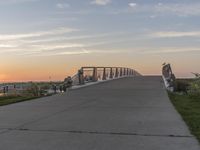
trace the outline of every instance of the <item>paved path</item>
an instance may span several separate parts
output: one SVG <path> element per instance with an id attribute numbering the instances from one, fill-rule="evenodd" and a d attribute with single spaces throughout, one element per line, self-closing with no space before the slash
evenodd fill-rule
<path id="1" fill-rule="evenodd" d="M 186 126 L 168 99 L 167 94 L 163 87 L 163 83 L 161 77 L 145 76 L 146 77 L 127 78 L 111 81 L 92 86 L 74 90 L 64 94 L 16 104 L 0 107 L 0 150 L 199 150 L 200 148 L 195 138 L 191 135 Z"/>

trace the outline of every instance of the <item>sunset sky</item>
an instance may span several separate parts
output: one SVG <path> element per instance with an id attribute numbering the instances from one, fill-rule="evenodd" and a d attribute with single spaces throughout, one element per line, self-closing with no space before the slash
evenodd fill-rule
<path id="1" fill-rule="evenodd" d="M 163 62 L 168 62 L 172 64 L 173 71 L 177 77 L 192 77 L 191 72 L 200 72 L 200 0 L 0 0 L 0 82 L 16 81 L 47 80 L 48 82 L 50 76 L 52 80 L 63 80 L 65 76 L 75 74 L 76 70 L 82 66 L 120 66 L 132 68 L 143 74 L 161 74 L 161 66 Z"/>

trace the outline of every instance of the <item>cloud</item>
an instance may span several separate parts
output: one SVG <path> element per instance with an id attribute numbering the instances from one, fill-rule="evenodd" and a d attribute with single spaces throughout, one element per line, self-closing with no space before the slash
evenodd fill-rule
<path id="1" fill-rule="evenodd" d="M 158 3 L 155 7 L 154 11 L 160 13 L 171 14 L 175 14 L 179 16 L 191 16 L 200 15 L 200 3 L 170 3 L 164 4 L 162 3 Z"/>
<path id="2" fill-rule="evenodd" d="M 4 48 L 0 47 L 0 53 L 3 54 L 26 56 L 40 56 L 59 55 L 63 54 L 67 55 L 72 54 L 76 54 L 80 53 L 80 50 L 82 52 L 85 45 L 78 43 L 61 43 L 53 44 L 49 43 L 45 45 L 23 45 L 18 47 L 12 48 Z M 86 53 L 86 51 L 83 52 Z"/>
<path id="3" fill-rule="evenodd" d="M 60 9 L 69 8 L 71 6 L 67 3 L 58 3 L 57 2 L 56 7 Z"/>
<path id="4" fill-rule="evenodd" d="M 136 7 L 138 5 L 135 3 L 129 3 L 129 6 L 132 8 Z"/>
<path id="5" fill-rule="evenodd" d="M 200 48 L 194 47 L 183 48 L 181 47 L 169 47 L 165 48 L 160 48 L 156 50 L 148 50 L 150 49 L 146 50 L 141 50 L 140 53 L 145 54 L 164 54 L 177 53 L 181 53 L 186 52 L 184 53 L 189 52 L 200 52 Z"/>
<path id="6" fill-rule="evenodd" d="M 63 29 L 59 28 L 53 30 L 47 31 L 43 31 L 35 33 L 31 33 L 12 35 L 6 35 L 0 36 L 0 54 L 12 55 L 29 56 L 43 56 L 64 55 L 86 54 L 93 53 L 105 53 L 107 52 L 105 51 L 100 52 L 100 49 L 99 51 L 89 50 L 85 50 L 89 48 L 91 49 L 95 48 L 95 50 L 97 46 L 102 45 L 113 43 L 113 40 L 104 42 L 104 39 L 102 42 L 102 39 L 106 38 L 110 38 L 114 36 L 121 36 L 127 34 L 123 32 L 106 33 L 87 35 L 71 35 L 60 34 L 63 33 Z M 87 39 L 92 39 L 92 42 L 89 42 Z M 115 42 L 120 42 L 120 40 L 115 40 Z"/>
<path id="7" fill-rule="evenodd" d="M 0 48 L 13 48 L 18 47 L 16 45 L 8 44 L 0 44 Z"/>
<path id="8" fill-rule="evenodd" d="M 63 34 L 72 32 L 77 31 L 79 30 L 70 28 L 63 27 L 61 28 L 59 28 L 47 31 L 43 31 L 30 33 L 20 34 L 0 34 L 0 41 L 3 40 L 14 40 L 21 39 L 30 38 L 39 37 L 53 35 Z"/>
<path id="9" fill-rule="evenodd" d="M 110 1 L 112 0 L 95 0 L 91 2 L 91 4 L 102 5 L 106 5 L 112 2 Z"/>
<path id="10" fill-rule="evenodd" d="M 86 54 L 90 54 L 91 52 L 87 50 L 84 49 L 80 51 L 67 51 L 54 54 L 55 55 L 75 55 Z"/>
<path id="11" fill-rule="evenodd" d="M 39 50 L 37 51 L 48 51 L 60 49 L 69 48 L 81 48 L 85 46 L 83 44 L 73 43 L 58 44 L 60 43 L 57 44 L 53 44 L 43 45 L 39 44 L 41 45 L 32 45 L 32 47 L 36 47 L 35 48 Z"/>
<path id="12" fill-rule="evenodd" d="M 46 43 L 42 43 L 42 39 L 43 40 L 51 38 L 56 37 L 59 39 L 60 35 L 64 37 L 66 33 L 70 33 L 79 30 L 65 27 L 60 27 L 62 28 L 51 29 L 53 30 L 42 31 L 29 33 L 15 34 L 0 34 L 0 53 L 7 54 L 17 55 L 21 55 L 44 54 L 50 54 L 52 55 L 64 50 L 68 51 L 69 50 L 75 48 L 79 49 L 85 46 L 81 43 L 71 43 L 64 41 L 62 42 L 58 40 L 55 44 L 55 41 L 51 41 Z M 35 40 L 37 41 L 38 39 L 38 43 L 30 42 Z M 39 42 L 41 39 L 41 43 Z"/>
<path id="13" fill-rule="evenodd" d="M 170 38 L 181 37 L 200 37 L 200 31 L 191 31 L 185 32 L 171 31 L 160 31 L 162 32 L 157 32 L 152 34 L 153 37 L 165 38 L 169 38 L 172 37 Z"/>
<path id="14" fill-rule="evenodd" d="M 116 9 L 110 11 L 113 11 L 109 13 L 114 14 L 121 14 L 138 13 L 144 13 L 149 14 L 152 16 L 156 16 L 171 15 L 175 15 L 180 17 L 195 16 L 200 16 L 200 2 L 192 3 L 183 3 L 179 2 L 175 3 L 166 3 L 148 4 L 143 4 L 139 5 L 136 3 L 132 2 L 127 5 L 132 8 L 136 8 L 137 6 L 137 9 Z"/>
<path id="15" fill-rule="evenodd" d="M 74 49 L 61 49 L 63 50 L 56 49 L 52 51 L 51 50 L 45 51 L 40 50 L 30 51 L 25 51 L 22 53 L 17 53 L 17 55 L 24 56 L 52 56 L 67 55 L 76 55 L 85 54 L 89 54 L 92 52 L 82 48 L 75 49 L 77 48 Z"/>
<path id="16" fill-rule="evenodd" d="M 42 43 L 58 42 L 61 41 L 68 41 L 83 40 L 90 39 L 105 38 L 119 36 L 127 35 L 127 32 L 115 32 L 111 33 L 103 33 L 99 34 L 85 35 L 68 36 L 63 36 L 65 35 L 61 36 L 60 35 L 58 36 L 48 37 L 41 39 L 42 38 L 38 39 L 29 39 L 21 40 L 20 42 L 27 44 Z"/>

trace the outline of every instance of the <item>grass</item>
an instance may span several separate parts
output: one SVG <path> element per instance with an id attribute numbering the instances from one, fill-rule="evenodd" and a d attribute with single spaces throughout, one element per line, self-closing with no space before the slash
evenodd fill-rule
<path id="1" fill-rule="evenodd" d="M 29 96 L 2 96 L 4 97 L 0 97 L 0 106 L 7 105 L 19 102 L 27 101 L 28 100 L 32 100 L 40 97 L 35 97 L 31 96 L 33 97 Z"/>
<path id="2" fill-rule="evenodd" d="M 169 96 L 172 102 L 176 108 L 177 110 L 181 115 L 184 121 L 185 121 L 189 128 L 192 134 L 196 136 L 200 143 L 200 97 L 192 97 L 186 94 L 182 94 L 182 95 L 175 93 L 169 93 Z"/>

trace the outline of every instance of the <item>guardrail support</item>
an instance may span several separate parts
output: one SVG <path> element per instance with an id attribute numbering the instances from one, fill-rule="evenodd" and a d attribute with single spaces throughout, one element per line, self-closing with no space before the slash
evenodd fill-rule
<path id="1" fill-rule="evenodd" d="M 80 84 L 84 84 L 84 80 L 83 69 L 80 69 L 78 72 L 79 85 Z"/>
<path id="2" fill-rule="evenodd" d="M 98 80 L 97 73 L 97 68 L 95 66 L 93 69 L 93 74 L 92 81 L 95 82 Z"/>
<path id="3" fill-rule="evenodd" d="M 134 76 L 134 70 L 132 70 L 131 74 Z"/>
<path id="4" fill-rule="evenodd" d="M 132 69 L 130 69 L 130 76 L 132 76 Z"/>
<path id="5" fill-rule="evenodd" d="M 106 68 L 103 68 L 103 76 L 102 80 L 106 80 Z"/>
<path id="6" fill-rule="evenodd" d="M 113 68 L 110 68 L 110 77 L 112 80 L 113 76 Z"/>
<path id="7" fill-rule="evenodd" d="M 123 74 L 122 68 L 121 67 L 120 70 L 120 78 Z"/>
<path id="8" fill-rule="evenodd" d="M 118 68 L 116 68 L 115 77 L 116 78 L 118 78 L 119 75 Z"/>

